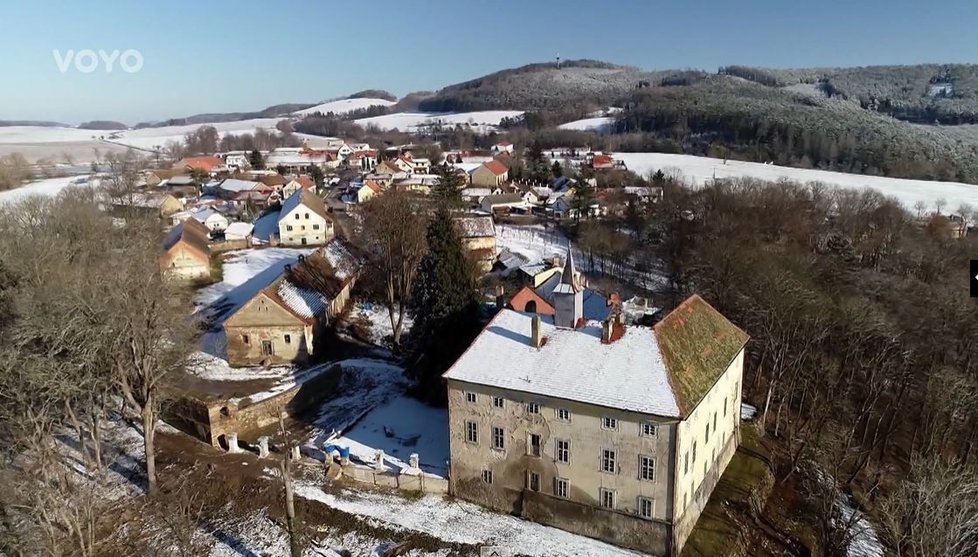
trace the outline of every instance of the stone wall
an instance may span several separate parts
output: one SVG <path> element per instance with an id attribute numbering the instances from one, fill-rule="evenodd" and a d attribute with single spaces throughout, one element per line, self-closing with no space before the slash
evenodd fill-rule
<path id="1" fill-rule="evenodd" d="M 351 464 L 343 467 L 342 473 L 343 477 L 357 482 L 382 487 L 397 489 L 403 491 L 442 495 L 447 494 L 449 490 L 447 479 L 425 474 L 402 474 L 392 471 L 380 472 L 370 467 Z"/>
<path id="2" fill-rule="evenodd" d="M 524 490 L 521 515 L 523 518 L 586 536 L 606 541 L 615 545 L 658 555 L 669 555 L 670 528 L 667 523 L 644 519 L 623 513 L 600 508 L 550 496 L 543 493 Z"/>

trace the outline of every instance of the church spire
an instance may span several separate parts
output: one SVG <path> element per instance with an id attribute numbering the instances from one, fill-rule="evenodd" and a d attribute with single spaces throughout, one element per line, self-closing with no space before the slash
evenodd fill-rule
<path id="1" fill-rule="evenodd" d="M 568 241 L 568 253 L 561 276 L 561 283 L 569 285 L 576 291 L 580 291 L 580 287 L 576 267 L 574 261 L 572 247 Z"/>
<path id="2" fill-rule="evenodd" d="M 554 288 L 553 294 L 555 313 L 554 318 L 556 327 L 567 328 L 576 328 L 583 315 L 583 291 L 577 278 L 577 273 L 573 258 L 572 247 L 568 243 L 568 255 L 564 266 L 559 284 Z"/>

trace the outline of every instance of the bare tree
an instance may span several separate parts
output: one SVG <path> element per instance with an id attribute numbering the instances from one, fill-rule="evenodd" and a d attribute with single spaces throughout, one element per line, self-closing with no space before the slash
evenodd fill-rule
<path id="1" fill-rule="evenodd" d="M 384 303 L 387 309 L 393 332 L 393 348 L 399 350 L 405 311 L 410 302 L 413 283 L 421 260 L 425 253 L 426 218 L 418 201 L 407 192 L 393 190 L 385 192 L 365 205 L 363 228 L 364 243 L 367 248 L 370 265 L 382 276 L 384 287 Z"/>

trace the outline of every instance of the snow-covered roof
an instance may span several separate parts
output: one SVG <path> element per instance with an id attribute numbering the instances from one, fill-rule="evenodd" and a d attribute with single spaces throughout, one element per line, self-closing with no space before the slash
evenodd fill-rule
<path id="1" fill-rule="evenodd" d="M 254 224 L 243 222 L 234 222 L 229 224 L 225 231 L 226 236 L 236 236 L 245 237 L 251 234 L 254 228 Z"/>
<path id="2" fill-rule="evenodd" d="M 454 219 L 461 235 L 465 238 L 495 237 L 495 230 L 492 218 L 487 216 L 479 216 L 477 217 L 461 217 Z"/>
<path id="3" fill-rule="evenodd" d="M 280 282 L 277 292 L 279 298 L 295 313 L 299 316 L 306 319 L 312 319 L 323 313 L 330 303 L 330 299 L 324 294 L 311 290 L 302 288 L 285 279 Z"/>
<path id="4" fill-rule="evenodd" d="M 226 191 L 238 193 L 239 192 L 250 191 L 255 189 L 262 184 L 259 182 L 228 178 L 220 183 L 220 188 Z"/>
<path id="5" fill-rule="evenodd" d="M 541 348 L 533 347 L 531 340 L 532 315 L 504 309 L 496 316 L 462 356 L 443 377 L 449 379 L 629 411 L 668 417 L 680 417 L 680 408 L 669 382 L 669 376 L 652 329 L 640 327 L 627 327 L 622 337 L 609 344 L 601 343 L 602 323 L 592 320 L 576 330 L 556 328 L 548 317 L 541 318 L 541 333 L 547 340 Z"/>

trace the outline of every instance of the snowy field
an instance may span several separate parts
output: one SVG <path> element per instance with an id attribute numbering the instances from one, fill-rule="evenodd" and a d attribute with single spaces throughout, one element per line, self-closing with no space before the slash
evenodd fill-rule
<path id="1" fill-rule="evenodd" d="M 309 108 L 297 111 L 293 114 L 300 116 L 311 114 L 318 112 L 325 114 L 331 112 L 338 115 L 375 106 L 393 106 L 395 102 L 383 99 L 373 98 L 356 98 L 354 99 L 345 99 L 326 102 Z"/>
<path id="2" fill-rule="evenodd" d="M 565 123 L 558 126 L 559 129 L 567 130 L 590 131 L 602 132 L 607 130 L 614 121 L 614 117 L 595 117 L 593 118 L 588 118 Z"/>
<path id="3" fill-rule="evenodd" d="M 61 191 L 70 186 L 88 187 L 93 184 L 85 177 L 71 176 L 67 177 L 53 178 L 35 181 L 15 189 L 0 192 L 0 205 L 18 202 L 35 195 L 48 197 L 57 195 Z"/>
<path id="4" fill-rule="evenodd" d="M 359 302 L 354 305 L 350 313 L 350 322 L 360 319 L 366 320 L 370 327 L 370 341 L 377 346 L 388 347 L 393 336 L 393 328 L 391 324 L 387 308 L 380 304 L 365 302 Z M 414 323 L 411 314 L 405 313 L 402 324 L 402 335 L 406 335 Z"/>
<path id="5" fill-rule="evenodd" d="M 281 118 L 262 118 L 230 122 L 169 126 L 131 130 L 87 130 L 65 127 L 20 126 L 0 127 L 0 148 L 4 152 L 16 152 L 21 145 L 33 147 L 44 146 L 46 150 L 52 153 L 68 153 L 75 161 L 86 162 L 94 160 L 94 150 L 98 149 L 102 152 L 128 147 L 149 150 L 164 147 L 168 141 L 182 141 L 186 134 L 205 125 L 215 127 L 221 136 L 251 133 L 260 128 L 273 131 Z"/>
<path id="6" fill-rule="evenodd" d="M 423 127 L 439 124 L 444 126 L 467 125 L 471 127 L 478 133 L 488 133 L 496 130 L 501 120 L 507 117 L 516 117 L 522 115 L 523 111 L 511 111 L 500 110 L 496 111 L 483 111 L 456 113 L 397 113 L 359 119 L 354 122 L 364 127 L 369 126 L 375 126 L 382 130 L 391 130 L 395 129 L 408 132 L 414 132 Z"/>
<path id="7" fill-rule="evenodd" d="M 820 170 L 802 169 L 756 163 L 727 160 L 726 164 L 720 159 L 688 155 L 657 153 L 615 153 L 614 157 L 624 162 L 629 169 L 643 176 L 661 169 L 664 173 L 678 175 L 692 185 L 702 185 L 715 178 L 733 178 L 748 177 L 771 181 L 787 179 L 803 183 L 820 182 L 828 186 L 858 189 L 869 188 L 888 196 L 894 196 L 909 210 L 918 201 L 924 202 L 929 209 L 933 209 L 935 200 L 942 198 L 947 201 L 947 207 L 952 211 L 964 202 L 978 208 L 978 186 L 962 183 L 904 179 L 862 175 Z"/>
<path id="8" fill-rule="evenodd" d="M 374 519 L 384 525 L 398 530 L 423 532 L 449 542 L 494 545 L 502 547 L 514 554 L 536 557 L 599 557 L 638 556 L 643 554 L 620 548 L 595 540 L 504 514 L 494 513 L 472 504 L 431 495 L 415 499 L 408 499 L 392 495 L 346 491 L 340 496 L 325 493 L 317 486 L 303 481 L 296 486 L 296 496 L 321 502 L 333 508 Z"/>

